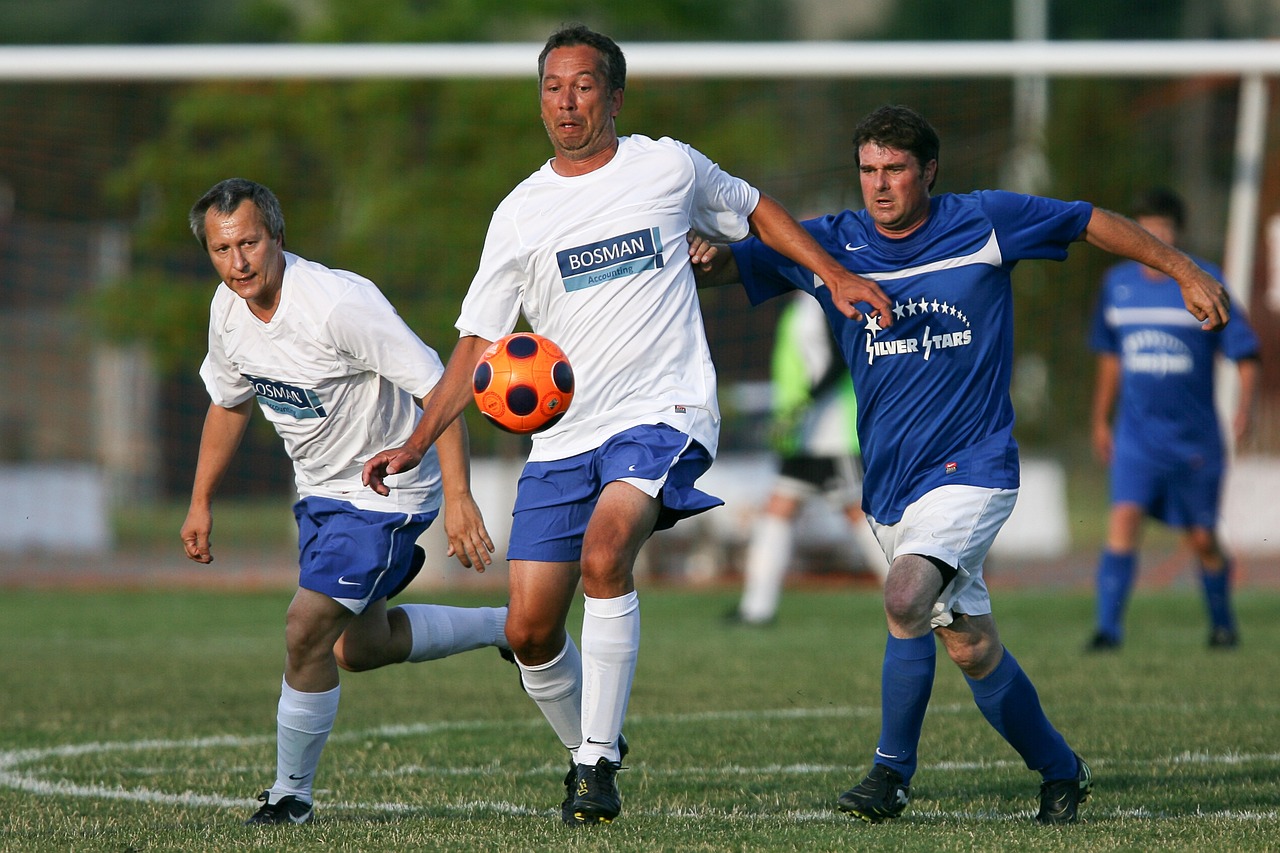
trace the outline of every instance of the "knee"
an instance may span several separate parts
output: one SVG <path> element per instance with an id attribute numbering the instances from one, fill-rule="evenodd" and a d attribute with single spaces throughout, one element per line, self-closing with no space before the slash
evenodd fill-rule
<path id="1" fill-rule="evenodd" d="M 998 664 L 1004 648 L 993 638 L 986 635 L 977 635 L 968 638 L 963 642 L 947 644 L 947 650 L 950 658 L 965 675 L 976 680 L 983 678 L 990 674 Z"/>
<path id="2" fill-rule="evenodd" d="M 935 598 L 921 596 L 916 590 L 897 584 L 887 584 L 884 590 L 884 605 L 886 613 L 891 622 L 901 625 L 919 625 L 929 623 Z"/>
<path id="3" fill-rule="evenodd" d="M 514 622 L 509 619 L 505 628 L 506 637 L 515 656 L 522 663 L 528 666 L 536 666 L 550 662 L 563 650 L 565 642 L 564 630 L 522 622 Z"/>

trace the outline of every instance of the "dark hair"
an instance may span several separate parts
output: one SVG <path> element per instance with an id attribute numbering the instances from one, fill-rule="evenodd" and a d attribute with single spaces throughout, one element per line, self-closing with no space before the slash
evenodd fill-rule
<path id="1" fill-rule="evenodd" d="M 208 190 L 192 207 L 189 213 L 189 224 L 192 232 L 201 245 L 207 249 L 207 236 L 205 232 L 205 220 L 207 212 L 211 209 L 220 214 L 231 215 L 246 199 L 256 206 L 271 237 L 283 239 L 285 227 L 284 219 L 278 199 L 267 187 L 244 178 L 232 178 L 221 181 Z"/>
<path id="2" fill-rule="evenodd" d="M 853 143 L 856 161 L 862 147 L 869 143 L 882 147 L 905 151 L 914 155 L 922 168 L 930 162 L 939 159 L 940 140 L 936 131 L 920 114 L 905 106 L 897 105 L 886 105 L 874 111 L 861 120 L 854 130 Z"/>
<path id="3" fill-rule="evenodd" d="M 584 45 L 595 49 L 600 56 L 600 68 L 607 82 L 610 92 L 625 89 L 626 77 L 626 62 L 622 51 L 610 37 L 596 32 L 581 24 L 575 24 L 563 27 L 552 34 L 548 39 L 538 58 L 538 79 L 540 83 L 544 74 L 545 60 L 551 51 L 558 48 Z"/>
<path id="4" fill-rule="evenodd" d="M 1132 205 L 1132 216 L 1136 218 L 1145 216 L 1164 217 L 1172 220 L 1177 229 L 1181 230 L 1184 224 L 1185 210 L 1184 204 L 1180 196 L 1170 189 L 1163 187 L 1155 187 L 1138 194 L 1135 198 Z"/>

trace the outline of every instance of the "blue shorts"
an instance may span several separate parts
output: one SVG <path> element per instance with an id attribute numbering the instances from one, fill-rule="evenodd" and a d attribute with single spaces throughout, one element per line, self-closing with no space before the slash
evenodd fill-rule
<path id="1" fill-rule="evenodd" d="M 438 511 L 422 514 L 389 513 L 361 510 L 347 502 L 313 496 L 300 499 L 293 507 L 299 531 L 299 586 L 329 596 L 358 615 L 369 603 L 385 597 L 403 579 L 410 569 L 413 546 L 438 515 Z"/>
<path id="2" fill-rule="evenodd" d="M 667 529 L 680 520 L 724 504 L 721 500 L 693 488 L 694 481 L 709 469 L 712 459 L 706 449 L 687 435 L 665 424 L 634 427 L 610 438 L 597 449 L 560 460 L 527 463 L 518 484 L 507 559 L 549 562 L 578 562 L 586 529 L 604 486 L 614 481 L 626 481 L 662 502 L 655 530 Z"/>
<path id="3" fill-rule="evenodd" d="M 1173 527 L 1183 529 L 1197 527 L 1213 530 L 1217 527 L 1224 468 L 1219 465 L 1153 464 L 1148 460 L 1117 446 L 1110 469 L 1111 499 L 1113 504 L 1122 503 L 1137 504 L 1149 516 Z"/>

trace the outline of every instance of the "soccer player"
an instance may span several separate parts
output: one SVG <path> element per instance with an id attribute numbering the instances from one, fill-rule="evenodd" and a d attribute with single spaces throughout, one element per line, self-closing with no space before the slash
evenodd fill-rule
<path id="1" fill-rule="evenodd" d="M 491 560 L 492 543 L 470 491 L 465 427 L 460 420 L 448 425 L 438 445 L 415 471 L 389 478 L 385 494 L 373 494 L 362 486 L 362 464 L 386 442 L 408 437 L 443 370 L 439 357 L 407 327 L 373 282 L 346 271 L 329 269 L 284 250 L 284 220 L 278 200 L 268 188 L 242 178 L 218 182 L 192 206 L 188 222 L 222 280 L 212 299 L 208 353 L 200 372 L 212 401 L 205 420 L 189 510 L 180 534 L 189 559 L 211 563 L 212 498 L 244 434 L 256 402 L 283 440 L 295 469 L 300 560 L 299 586 L 286 615 L 286 661 L 277 715 L 277 775 L 248 824 L 304 824 L 313 817 L 313 778 L 339 706 L 339 667 L 356 672 L 395 663 L 431 660 L 486 646 L 508 647 L 503 632 L 506 609 L 405 605 L 388 610 L 386 600 L 403 589 L 421 567 L 426 554 L 414 543 L 444 508 L 450 555 L 481 572 Z"/>
<path id="2" fill-rule="evenodd" d="M 1069 246 L 1078 239 L 1161 270 L 1177 281 L 1187 307 L 1205 329 L 1222 328 L 1229 316 L 1227 296 L 1219 283 L 1186 257 L 1128 219 L 1082 202 L 1068 202 L 998 191 L 930 196 L 939 169 L 937 132 L 917 113 L 899 105 L 870 113 L 855 129 L 853 143 L 865 207 L 806 221 L 805 226 L 846 268 L 879 282 L 893 303 L 891 328 L 873 315 L 860 320 L 842 307 L 850 295 L 819 271 L 806 269 L 753 239 L 733 246 L 731 252 L 700 253 L 693 259 L 711 285 L 741 279 L 753 303 L 799 288 L 820 301 L 852 373 L 859 404 L 858 430 L 866 466 L 862 504 L 891 565 L 883 590 L 888 632 L 882 670 L 881 731 L 869 775 L 837 800 L 839 808 L 872 823 L 901 815 L 909 800 L 921 730 L 934 679 L 937 638 L 965 676 L 983 716 L 1042 778 L 1038 823 L 1073 823 L 1092 786 L 1090 770 L 1051 724 L 1026 673 L 1000 641 L 982 571 L 987 551 L 1015 505 L 1019 482 L 1009 385 L 1012 363 L 1012 269 L 1021 259 L 1065 259 Z"/>
<path id="3" fill-rule="evenodd" d="M 842 270 L 779 205 L 681 141 L 618 135 L 615 122 L 624 100 L 625 58 L 613 40 L 579 25 L 552 34 L 538 59 L 541 115 L 554 157 L 509 193 L 491 219 L 482 257 L 457 322 L 461 338 L 418 427 L 406 443 L 375 456 L 365 466 L 366 483 L 383 493 L 385 474 L 408 471 L 471 398 L 471 374 L 487 344 L 511 331 L 522 311 L 533 330 L 560 345 L 575 368 L 575 398 L 561 422 L 534 437 L 531 455 L 519 481 L 509 546 L 510 592 L 507 632 L 526 688 L 571 756 L 560 817 L 570 826 L 612 821 L 622 810 L 615 776 L 626 748 L 621 733 L 638 655 L 640 619 L 632 565 L 649 534 L 721 503 L 693 486 L 715 455 L 719 424 L 715 375 L 705 335 L 685 236 L 693 228 L 729 241 L 754 233 L 786 254 L 844 281 L 851 296 L 879 311 L 888 310 L 879 288 Z M 580 651 L 565 630 L 568 612 L 580 580 L 585 598 Z"/>
<path id="4" fill-rule="evenodd" d="M 1110 465 L 1111 505 L 1106 543 L 1097 567 L 1096 631 L 1087 648 L 1097 651 L 1117 649 L 1123 641 L 1123 617 L 1136 574 L 1141 525 L 1146 515 L 1179 529 L 1195 558 L 1210 620 L 1209 647 L 1234 648 L 1239 641 L 1230 601 L 1231 560 L 1224 553 L 1216 533 L 1219 502 L 1225 466 L 1223 440 L 1215 407 L 1215 360 L 1219 353 L 1237 363 L 1239 391 L 1232 427 L 1237 442 L 1248 430 L 1258 372 L 1259 342 L 1245 317 L 1237 312 L 1221 331 L 1203 331 L 1184 310 L 1175 283 L 1165 273 L 1131 260 L 1111 267 L 1104 276 L 1090 343 L 1098 354 L 1092 422 L 1093 448 L 1104 464 Z M 1139 224 L 1169 244 L 1176 244 L 1184 223 L 1183 200 L 1167 189 L 1153 189 L 1140 196 L 1132 213 Z M 1221 282 L 1221 270 L 1197 257 L 1196 263 Z"/>
<path id="5" fill-rule="evenodd" d="M 744 581 L 741 599 L 728 616 L 730 622 L 747 626 L 769 626 L 776 617 L 781 591 L 792 553 L 793 523 L 805 502 L 821 497 L 830 500 L 848 519 L 852 538 L 859 546 L 863 561 L 882 580 L 888 569 L 882 552 L 866 522 L 861 507 L 862 464 L 855 426 L 857 404 L 848 370 L 836 347 L 820 305 L 806 294 L 797 292 L 780 315 L 772 356 L 773 440 L 779 456 L 779 472 L 760 515 L 755 519 L 744 559 Z"/>

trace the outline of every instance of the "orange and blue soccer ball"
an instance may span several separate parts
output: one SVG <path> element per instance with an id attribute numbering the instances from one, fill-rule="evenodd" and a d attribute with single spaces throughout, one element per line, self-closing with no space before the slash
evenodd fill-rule
<path id="1" fill-rule="evenodd" d="M 542 431 L 556 424 L 567 411 L 574 395 L 574 377 L 571 365 L 560 347 L 545 337 L 531 333 L 521 332 L 506 336 L 492 343 L 480 357 L 473 375 L 473 389 L 477 406 L 491 423 L 508 432 L 526 434 Z"/>

